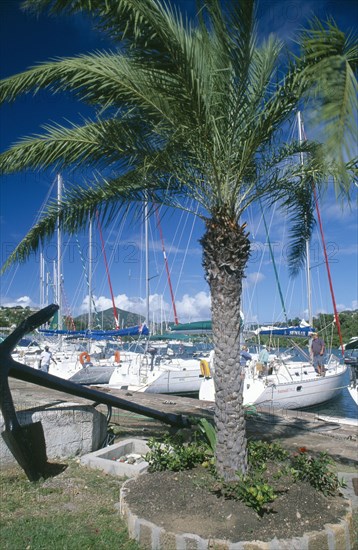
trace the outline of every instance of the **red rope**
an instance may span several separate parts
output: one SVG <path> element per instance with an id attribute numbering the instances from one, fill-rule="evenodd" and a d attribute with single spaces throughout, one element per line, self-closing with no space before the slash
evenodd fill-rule
<path id="1" fill-rule="evenodd" d="M 105 245 L 102 232 L 98 211 L 96 211 L 97 223 L 99 231 L 101 243 L 102 251 L 104 259 L 107 276 L 108 281 L 111 295 L 113 310 L 116 328 L 118 329 L 119 327 L 118 313 L 116 307 L 115 303 L 113 290 L 108 266 L 107 258 L 105 249 Z"/>
<path id="2" fill-rule="evenodd" d="M 174 316 L 174 320 L 175 326 L 179 324 L 176 308 L 175 302 L 174 295 L 171 282 L 170 273 L 168 262 L 166 254 L 163 235 L 160 220 L 158 208 L 156 204 L 154 204 L 155 208 L 155 211 L 157 219 L 157 223 L 161 240 L 163 256 L 167 275 L 168 282 L 171 298 Z"/>
<path id="3" fill-rule="evenodd" d="M 315 204 L 320 231 L 325 261 L 330 290 L 331 296 L 334 312 L 334 316 L 337 328 L 340 343 L 343 357 L 344 355 L 344 347 L 338 311 L 336 306 L 336 302 L 335 297 L 329 264 L 322 223 L 318 201 L 317 191 L 314 183 L 312 183 L 312 187 Z M 306 134 L 305 139 L 307 140 Z"/>
<path id="4" fill-rule="evenodd" d="M 344 356 L 344 348 L 339 317 L 338 311 L 337 310 L 335 297 L 333 287 L 331 275 L 328 258 L 325 241 L 322 222 L 318 203 L 318 199 L 316 189 L 313 183 L 313 190 L 314 198 L 317 214 L 322 242 L 325 260 L 330 289 L 336 324 L 343 356 Z"/>

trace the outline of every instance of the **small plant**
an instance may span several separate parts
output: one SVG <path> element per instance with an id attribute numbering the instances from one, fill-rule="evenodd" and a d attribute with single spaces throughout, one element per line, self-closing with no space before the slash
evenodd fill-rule
<path id="1" fill-rule="evenodd" d="M 248 444 L 248 461 L 250 466 L 256 468 L 263 468 L 265 464 L 268 460 L 277 461 L 285 461 L 289 457 L 289 453 L 283 449 L 281 445 L 277 443 L 270 443 L 263 441 L 250 441 Z"/>
<path id="2" fill-rule="evenodd" d="M 207 445 L 199 444 L 197 442 L 189 443 L 184 443 L 183 438 L 177 437 L 165 436 L 163 443 L 151 437 L 147 444 L 150 449 L 145 458 L 149 465 L 149 471 L 163 471 L 167 470 L 176 471 L 180 471 L 190 469 L 211 459 L 209 449 Z"/>
<path id="3" fill-rule="evenodd" d="M 249 507 L 253 508 L 257 512 L 259 516 L 263 516 L 264 513 L 269 511 L 266 504 L 273 502 L 277 496 L 272 486 L 263 479 L 254 475 L 253 476 L 247 475 L 249 476 L 240 476 L 238 481 L 228 483 L 221 481 L 215 484 L 215 492 L 228 499 L 239 500 Z"/>
<path id="4" fill-rule="evenodd" d="M 215 454 L 216 444 L 216 432 L 214 426 L 209 422 L 205 419 L 200 419 L 199 423 L 198 424 L 199 428 L 204 435 L 210 448 L 213 454 L 214 452 Z"/>
<path id="5" fill-rule="evenodd" d="M 253 405 L 244 405 L 244 413 L 245 417 L 261 416 L 260 415 L 254 405 Z"/>
<path id="6" fill-rule="evenodd" d="M 314 487 L 326 495 L 334 495 L 338 489 L 342 484 L 335 473 L 331 471 L 329 467 L 333 463 L 329 456 L 325 452 L 321 452 L 317 459 L 307 453 L 307 449 L 303 451 L 299 449 L 300 452 L 293 455 L 291 459 L 292 468 L 291 472 L 294 478 L 297 479 L 307 481 Z"/>

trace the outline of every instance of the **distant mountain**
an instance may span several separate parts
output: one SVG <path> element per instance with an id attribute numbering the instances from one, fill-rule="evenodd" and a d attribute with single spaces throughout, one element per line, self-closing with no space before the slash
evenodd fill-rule
<path id="1" fill-rule="evenodd" d="M 115 328 L 115 323 L 113 309 L 111 308 L 97 313 L 93 313 L 92 320 L 92 328 L 97 329 L 110 330 Z M 119 317 L 120 328 L 124 328 L 139 325 L 145 321 L 144 316 L 117 308 L 118 317 Z M 73 319 L 77 331 L 78 330 L 82 330 L 88 328 L 88 314 L 83 314 Z"/>

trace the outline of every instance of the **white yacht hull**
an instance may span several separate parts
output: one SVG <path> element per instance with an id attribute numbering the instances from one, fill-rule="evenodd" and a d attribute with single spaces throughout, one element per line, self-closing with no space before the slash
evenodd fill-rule
<path id="1" fill-rule="evenodd" d="M 297 409 L 319 404 L 330 400 L 338 395 L 347 384 L 345 381 L 347 368 L 343 365 L 339 365 L 333 369 L 326 372 L 326 376 L 318 376 L 307 368 L 304 374 L 296 376 L 294 372 L 291 373 L 292 379 L 286 381 L 274 374 L 263 378 L 245 376 L 243 396 L 244 400 L 244 405 L 253 405 L 257 406 L 261 405 L 270 407 L 288 409 Z M 215 391 L 213 378 L 203 380 L 199 393 L 199 399 L 207 401 L 215 401 Z"/>
<path id="2" fill-rule="evenodd" d="M 100 385 L 120 389 L 127 389 L 140 392 L 172 394 L 198 394 L 201 382 L 200 373 L 200 358 L 194 358 L 183 359 L 179 357 L 165 358 L 152 362 L 152 358 L 147 354 L 124 351 L 120 351 L 120 363 L 115 362 L 115 357 L 99 360 L 91 353 L 91 365 L 82 365 L 80 361 L 81 352 L 65 353 L 56 351 L 53 355 L 57 363 L 51 362 L 49 373 L 83 385 Z M 33 368 L 39 368 L 38 355 L 24 357 L 18 358 Z"/>
<path id="3" fill-rule="evenodd" d="M 347 388 L 350 395 L 358 407 L 358 386 L 353 387 L 351 386 L 350 386 Z"/>
<path id="4" fill-rule="evenodd" d="M 201 380 L 199 377 L 200 369 L 199 367 L 188 370 L 165 370 L 157 379 L 150 383 L 144 391 L 149 393 L 178 394 L 189 394 L 198 393 L 200 388 Z"/>
<path id="5" fill-rule="evenodd" d="M 135 391 L 151 393 L 176 394 L 189 394 L 198 393 L 201 381 L 200 374 L 200 361 L 195 359 L 190 360 L 174 360 L 168 363 L 163 362 L 159 365 L 155 365 L 151 371 L 149 364 L 137 369 L 124 365 L 116 369 L 108 383 L 108 387 L 123 389 L 128 389 Z"/>

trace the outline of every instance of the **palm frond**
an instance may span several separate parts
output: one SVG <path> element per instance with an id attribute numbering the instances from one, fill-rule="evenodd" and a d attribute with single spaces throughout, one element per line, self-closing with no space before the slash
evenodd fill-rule
<path id="1" fill-rule="evenodd" d="M 290 246 L 288 253 L 288 263 L 291 276 L 296 276 L 303 267 L 306 259 L 306 245 L 310 240 L 315 226 L 314 205 L 312 190 L 312 180 L 304 183 L 291 190 L 292 195 L 290 200 L 285 203 L 288 214 L 291 219 L 291 227 L 289 236 Z"/>
<path id="2" fill-rule="evenodd" d="M 65 233 L 74 234 L 86 228 L 89 222 L 89 218 L 98 212 L 103 222 L 107 225 L 113 222 L 118 217 L 118 212 L 132 209 L 134 216 L 136 211 L 142 212 L 144 203 L 150 195 L 151 201 L 169 206 L 177 205 L 172 194 L 168 192 L 166 182 L 161 183 L 157 181 L 146 180 L 142 169 L 135 169 L 130 172 L 119 177 L 105 179 L 101 177 L 85 187 L 75 185 L 66 190 L 66 195 L 60 203 L 53 201 L 47 208 L 39 222 L 34 225 L 8 258 L 2 268 L 2 272 L 15 262 L 24 262 L 32 252 L 36 252 L 40 245 L 48 241 L 53 235 L 58 225 Z"/>
<path id="3" fill-rule="evenodd" d="M 22 10 L 38 15 L 46 11 L 52 15 L 58 15 L 59 13 L 74 14 L 89 9 L 94 8 L 101 3 L 100 0 L 24 0 L 21 4 Z"/>
<path id="4" fill-rule="evenodd" d="M 28 168 L 37 169 L 52 167 L 59 169 L 70 166 L 74 168 L 95 166 L 99 168 L 109 168 L 115 165 L 117 169 L 124 169 L 134 161 L 135 155 L 139 154 L 138 139 L 140 135 L 140 129 L 144 130 L 141 120 L 134 117 L 132 119 L 89 122 L 82 126 L 72 125 L 69 129 L 59 125 L 44 125 L 45 134 L 24 138 L 8 150 L 0 155 L 0 172 L 8 174 Z M 137 144 L 133 144 L 133 137 L 137 137 Z"/>
<path id="5" fill-rule="evenodd" d="M 356 147 L 358 102 L 357 97 L 358 88 L 356 77 L 358 62 L 358 49 L 357 42 L 353 35 L 347 37 L 330 18 L 325 24 L 314 18 L 307 29 L 302 31 L 300 41 L 305 66 L 302 72 L 302 78 L 305 88 L 305 93 L 308 99 L 314 101 L 314 109 L 312 109 L 312 119 L 317 124 L 323 125 L 322 132 L 325 136 L 325 141 L 332 157 L 339 163 L 343 164 L 347 159 L 351 158 L 352 152 Z M 337 143 L 342 145 L 337 149 Z"/>
<path id="6" fill-rule="evenodd" d="M 166 111 L 160 108 L 165 104 L 162 93 L 158 98 L 157 90 L 153 89 L 156 73 L 142 70 L 135 61 L 118 54 L 97 53 L 89 56 L 82 55 L 75 57 L 42 64 L 18 75 L 0 81 L 0 102 L 12 101 L 22 94 L 30 92 L 35 94 L 41 90 L 48 90 L 52 93 L 71 91 L 78 98 L 88 103 L 101 106 L 102 112 L 109 107 L 122 107 L 127 103 L 133 107 L 136 103 L 152 117 L 157 110 L 159 116 L 165 119 Z"/>
<path id="7" fill-rule="evenodd" d="M 95 26 L 105 33 L 115 42 L 121 42 L 121 49 L 128 47 L 135 51 L 136 56 L 149 62 L 155 57 L 157 63 L 161 61 L 163 52 L 180 55 L 180 48 L 176 40 L 176 32 L 179 27 L 183 27 L 184 23 L 180 12 L 174 5 L 156 0 L 26 0 L 21 4 L 24 10 L 37 14 L 47 12 L 53 14 L 65 13 L 69 14 L 82 13 L 90 16 Z M 165 60 L 166 66 L 170 61 L 170 55 Z"/>

